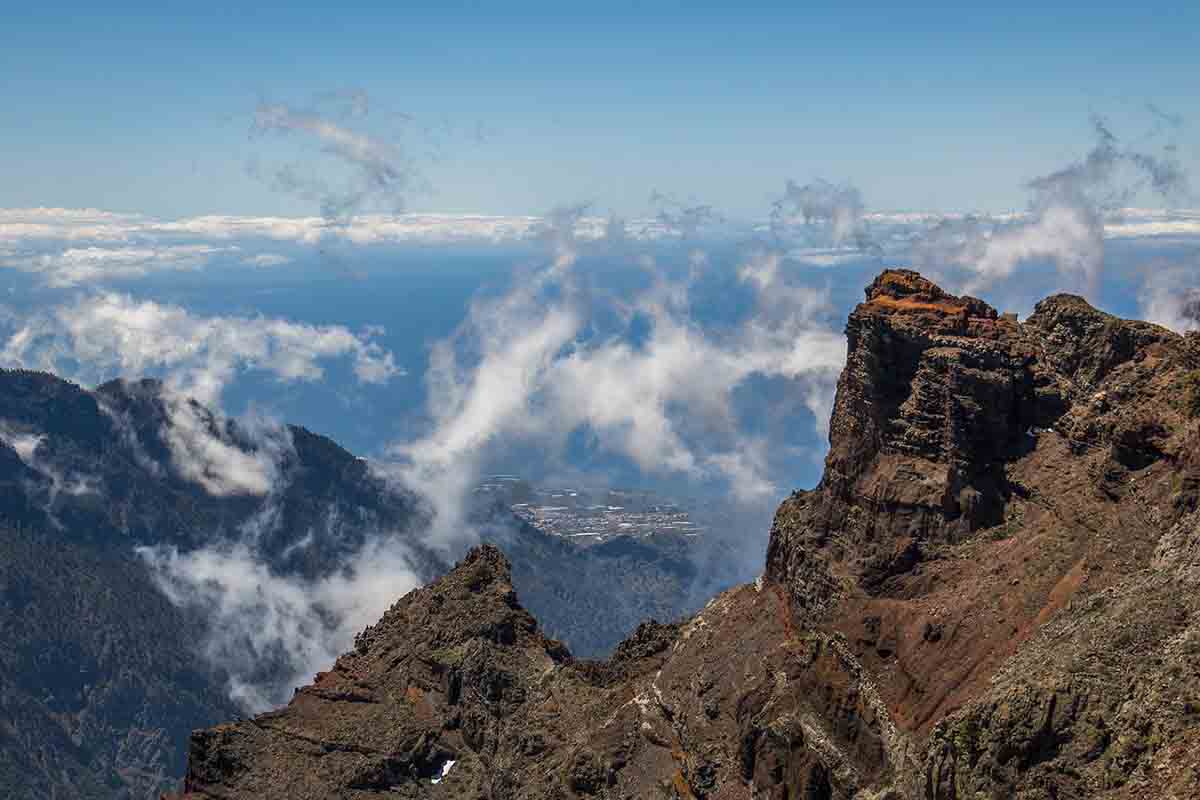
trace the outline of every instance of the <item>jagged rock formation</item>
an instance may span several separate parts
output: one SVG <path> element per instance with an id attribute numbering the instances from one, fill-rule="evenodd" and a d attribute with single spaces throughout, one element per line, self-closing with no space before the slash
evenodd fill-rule
<path id="1" fill-rule="evenodd" d="M 450 567 L 443 555 L 423 545 L 424 509 L 419 499 L 374 475 L 364 463 L 328 439 L 294 426 L 273 430 L 268 440 L 193 403 L 187 408 L 202 443 L 250 456 L 271 445 L 274 484 L 268 494 L 210 491 L 229 476 L 182 471 L 172 452 L 172 401 L 158 381 L 110 382 L 92 392 L 45 373 L 0 370 L 0 697 L 0 794 L 5 798 L 152 798 L 177 785 L 185 767 L 186 743 L 193 729 L 235 716 L 239 709 L 228 697 L 227 677 L 200 656 L 207 624 L 198 610 L 172 607 L 134 546 L 215 547 L 252 537 L 256 552 L 275 574 L 316 580 L 340 570 L 371 535 L 404 536 L 419 576 L 430 581 Z M 655 544 L 630 552 L 581 552 L 570 544 L 521 524 L 509 515 L 509 525 L 495 528 L 513 559 L 516 581 L 527 601 L 578 648 L 608 651 L 647 613 L 678 614 L 688 599 L 688 555 Z M 627 601 L 615 609 L 605 598 L 614 590 Z"/>
<path id="2" fill-rule="evenodd" d="M 815 490 L 794 493 L 777 511 L 763 579 L 722 594 L 680 626 L 645 625 L 607 662 L 574 661 L 515 601 L 506 562 L 494 548 L 477 549 L 443 580 L 403 598 L 334 665 L 278 712 L 194 734 L 185 789 L 189 798 L 457 797 L 462 798 L 1041 798 L 1200 797 L 1200 337 L 1110 317 L 1075 296 L 1051 296 L 1023 323 L 1000 316 L 980 299 L 951 297 L 912 271 L 885 271 L 848 320 L 849 358 L 838 387 L 825 474 Z"/>
<path id="3" fill-rule="evenodd" d="M 5 797 L 150 798 L 176 783 L 183 770 L 185 744 L 192 728 L 233 716 L 239 708 L 229 699 L 225 675 L 199 657 L 205 625 L 195 612 L 171 606 L 134 550 L 135 545 L 173 545 L 185 550 L 238 538 L 240 528 L 264 507 L 269 498 L 246 493 L 214 494 L 175 467 L 167 443 L 171 427 L 159 382 L 108 382 L 93 392 L 45 373 L 0 370 L 0 638 L 0 786 Z M 268 500 L 278 511 L 277 525 L 262 527 L 264 552 L 281 574 L 313 576 L 355 550 L 371 527 L 412 528 L 420 519 L 414 499 L 368 478 L 366 466 L 325 438 L 294 426 L 279 432 L 289 443 L 280 460 L 279 493 Z M 200 407 L 196 411 L 214 438 L 251 453 L 256 444 Z M 336 530 L 322 524 L 326 513 L 335 507 L 360 524 Z M 329 535 L 311 537 L 311 548 L 288 548 L 313 528 Z M 417 553 L 432 575 L 437 565 L 425 554 Z"/>

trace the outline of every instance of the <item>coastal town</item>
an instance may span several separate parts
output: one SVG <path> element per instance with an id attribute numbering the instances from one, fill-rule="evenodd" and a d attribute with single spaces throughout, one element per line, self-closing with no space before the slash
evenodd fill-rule
<path id="1" fill-rule="evenodd" d="M 644 490 L 582 488 L 570 486 L 535 486 L 517 475 L 492 475 L 474 489 L 477 496 L 508 507 L 519 517 L 545 533 L 571 539 L 582 547 L 599 544 L 618 537 L 642 538 L 669 533 L 690 537 L 702 536 L 706 529 L 692 519 L 687 509 L 675 501 Z"/>

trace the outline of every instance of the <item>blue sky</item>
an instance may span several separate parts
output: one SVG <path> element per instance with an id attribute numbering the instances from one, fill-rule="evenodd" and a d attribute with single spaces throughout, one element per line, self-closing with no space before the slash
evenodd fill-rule
<path id="1" fill-rule="evenodd" d="M 161 3 L 49 4 L 7 14 L 0 35 L 0 70 L 5 76 L 0 118 L 0 206 L 88 206 L 161 215 L 314 213 L 311 202 L 273 191 L 246 173 L 249 159 L 274 157 L 276 143 L 247 136 L 259 100 L 303 105 L 322 92 L 353 86 L 369 93 L 374 131 L 399 134 L 430 188 L 408 198 L 410 209 L 537 214 L 557 204 L 583 201 L 630 216 L 646 212 L 651 189 L 716 205 L 731 214 L 761 215 L 786 178 L 848 181 L 860 187 L 870 208 L 997 211 L 1024 205 L 1022 182 L 1084 152 L 1090 144 L 1089 114 L 1101 113 L 1130 141 L 1146 135 L 1156 124 L 1147 102 L 1184 117 L 1179 154 L 1194 172 L 1200 153 L 1194 120 L 1200 59 L 1200 5 L 1187 3 L 1110 7 L 1094 4 L 1011 3 L 974 9 L 948 4 L 800 8 L 799 4 L 605 3 L 583 11 L 573 3 L 257 4 L 250 11 L 230 4 Z"/>
<path id="2" fill-rule="evenodd" d="M 209 491 L 261 492 L 292 473 L 277 458 L 282 420 L 328 435 L 426 498 L 437 514 L 428 538 L 452 543 L 474 534 L 463 514 L 484 475 L 509 471 L 556 485 L 637 487 L 697 498 L 720 513 L 709 533 L 726 567 L 748 581 L 760 571 L 774 502 L 820 478 L 837 378 L 846 360 L 845 317 L 883 266 L 914 266 L 949 290 L 1024 315 L 1053 291 L 1081 292 L 1102 308 L 1188 331 L 1200 330 L 1200 200 L 1181 198 L 1195 210 L 1110 212 L 1136 183 L 1178 184 L 1168 142 L 1196 185 L 1200 2 L 1110 8 L 1091 4 L 853 4 L 851 10 L 748 3 L 473 4 L 196 2 L 101 3 L 29 3 L 0 15 L 0 367 L 49 370 L 90 387 L 115 377 L 164 379 L 164 437 L 175 472 Z M 252 554 L 233 570 L 224 532 L 221 547 L 185 555 L 253 577 L 254 606 L 291 604 L 297 588 L 273 578 L 252 537 L 231 552 Z M 526 215 L 590 201 L 587 215 L 552 214 L 545 220 L 365 216 L 355 190 L 368 185 L 377 204 L 402 198 L 408 210 Z M 648 215 L 652 191 L 721 210 L 733 224 L 691 226 L 692 214 L 610 228 L 603 214 Z M 243 419 L 242 431 L 270 444 L 249 457 L 200 421 L 184 394 Z M 1040 205 L 1024 216 L 872 215 L 862 210 L 1005 211 L 1027 205 L 1026 180 L 1047 174 Z M 396 566 L 372 545 L 356 556 L 372 575 Z M 1095 114 L 1123 141 L 1096 148 Z M 788 186 L 769 229 L 737 223 L 763 220 Z M 323 583 L 301 593 L 318 599 L 328 615 Z"/>
<path id="3" fill-rule="evenodd" d="M 259 413 L 331 435 L 356 452 L 389 461 L 453 519 L 476 479 L 496 469 L 534 476 L 595 475 L 598 479 L 710 496 L 710 489 L 767 513 L 770 498 L 818 479 L 836 378 L 845 360 L 844 318 L 882 266 L 914 266 L 954 293 L 969 293 L 1024 316 L 1051 291 L 1082 292 L 1103 308 L 1191 331 L 1200 326 L 1192 310 L 1200 289 L 1200 200 L 1172 190 L 1167 201 L 1194 210 L 1107 212 L 1145 200 L 1126 191 L 1151 182 L 1174 190 L 1200 163 L 1194 123 L 1200 7 L 1119 9 L 1011 4 L 1003 8 L 856 6 L 853 10 L 608 4 L 584 11 L 565 5 L 401 7 L 231 6 L 164 3 L 42 8 L 3 17 L 0 46 L 0 365 L 50 370 L 86 384 L 150 375 L 229 414 Z M 541 215 L 557 206 L 592 203 L 585 217 L 551 213 L 547 220 L 364 216 L 402 199 L 407 210 Z M 1042 175 L 1040 204 L 1024 216 L 862 215 L 865 210 L 1006 211 L 1027 206 L 1026 181 Z M 605 211 L 631 218 L 651 213 L 652 190 L 671 195 L 674 218 L 631 222 L 624 236 L 609 236 Z M 693 226 L 682 205 L 712 204 L 732 224 Z"/>

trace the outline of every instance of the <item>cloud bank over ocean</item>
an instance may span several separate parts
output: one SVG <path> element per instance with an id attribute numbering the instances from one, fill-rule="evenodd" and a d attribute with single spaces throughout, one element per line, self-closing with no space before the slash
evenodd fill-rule
<path id="1" fill-rule="evenodd" d="M 308 248 L 333 240 L 352 247 L 486 245 L 527 245 L 536 243 L 547 227 L 547 217 L 420 213 L 359 215 L 335 223 L 324 217 L 247 217 L 216 215 L 169 220 L 89 209 L 34 208 L 0 210 L 0 267 L 36 275 L 47 287 L 64 288 L 138 278 L 161 273 L 201 270 L 215 262 L 261 269 L 282 268 L 297 260 L 295 253 L 278 251 L 287 245 Z M 690 235 L 729 239 L 761 237 L 780 231 L 783 219 L 804 219 L 810 232 L 815 222 L 829 226 L 824 242 L 810 235 L 792 243 L 790 256 L 819 265 L 833 265 L 864 254 L 904 259 L 909 245 L 939 234 L 939 227 L 989 226 L 996 228 L 1040 220 L 1043 239 L 1050 243 L 1070 234 L 1074 221 L 1064 211 L 1024 211 L 990 216 L 915 212 L 871 212 L 853 208 L 820 210 L 810 205 L 818 199 L 800 197 L 802 188 L 792 183 L 781 212 L 765 220 L 732 221 L 725 219 L 714 225 L 696 224 Z M 1200 238 L 1200 210 L 1130 208 L 1100 209 L 1099 229 L 1104 239 Z M 625 237 L 643 243 L 678 239 L 680 228 L 671 217 L 649 217 L 622 221 Z M 574 235 L 581 242 L 608 237 L 612 218 L 587 214 L 576 217 Z M 1028 246 L 1006 246 L 1006 265 L 1034 256 L 1046 249 L 1031 240 Z M 991 263 L 1002 239 L 976 258 Z M 963 262 L 970 254 L 946 255 Z"/>

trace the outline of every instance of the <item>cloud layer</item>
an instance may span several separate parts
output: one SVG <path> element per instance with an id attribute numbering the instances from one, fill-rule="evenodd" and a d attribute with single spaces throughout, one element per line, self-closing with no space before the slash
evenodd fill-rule
<path id="1" fill-rule="evenodd" d="M 345 122 L 366 116 L 369 110 L 366 96 L 359 91 L 349 103 L 338 103 L 333 115 L 314 109 L 299 109 L 283 103 L 260 103 L 256 109 L 251 132 L 257 136 L 305 136 L 318 143 L 322 152 L 349 169 L 349 176 L 331 176 L 322 172 L 314 172 L 312 161 L 299 164 L 289 163 L 267 167 L 254 163 L 251 172 L 264 178 L 277 190 L 299 195 L 318 202 L 323 220 L 341 222 L 372 206 L 383 205 L 396 213 L 403 209 L 408 194 L 420 179 L 416 166 L 406 157 L 397 143 L 349 127 Z"/>
<path id="2" fill-rule="evenodd" d="M 856 189 L 820 182 L 801 186 L 791 181 L 776 202 L 768 222 L 723 220 L 710 206 L 665 203 L 658 216 L 624 221 L 576 212 L 572 236 L 579 241 L 613 241 L 614 229 L 634 244 L 703 236 L 749 238 L 768 233 L 796 255 L 834 264 L 857 252 L 901 254 L 914 242 L 929 241 L 916 255 L 924 265 L 976 266 L 980 276 L 1002 276 L 1024 258 L 1059 258 L 1073 271 L 1084 275 L 1095 261 L 1095 249 L 1106 239 L 1200 236 L 1200 211 L 1095 207 L 1084 214 L 1076 204 L 1058 202 L 1020 213 L 972 217 L 956 214 L 867 212 Z M 253 268 L 278 267 L 298 260 L 290 248 L 316 246 L 333 241 L 356 247 L 471 244 L 527 244 L 542 241 L 546 230 L 561 227 L 551 217 L 430 214 L 359 214 L 333 221 L 325 217 L 256 217 L 213 215 L 170 220 L 87 209 L 0 209 L 0 267 L 37 275 L 45 285 L 58 288 L 134 279 L 165 272 L 198 270 L 217 263 Z M 1123 164 L 1137 172 L 1136 161 Z"/>
<path id="3" fill-rule="evenodd" d="M 24 319 L 0 350 L 0 363 L 42 369 L 95 384 L 110 377 L 164 373 L 170 388 L 210 406 L 218 406 L 222 391 L 239 370 L 263 371 L 282 381 L 314 381 L 323 377 L 325 360 L 349 358 L 355 375 L 364 383 L 382 383 L 401 373 L 392 356 L 366 334 L 357 334 L 342 326 L 319 326 L 266 317 L 198 316 L 179 306 L 138 299 L 115 291 L 83 295 L 64 305 L 42 310 Z"/>
<path id="4" fill-rule="evenodd" d="M 245 494 L 266 495 L 277 481 L 277 465 L 291 445 L 285 429 L 273 423 L 244 418 L 235 430 L 220 414 L 222 392 L 241 372 L 264 372 L 280 382 L 315 381 L 323 377 L 325 363 L 347 360 L 359 383 L 381 384 L 402 373 L 389 353 L 372 339 L 372 334 L 357 334 L 342 326 L 317 326 L 264 317 L 204 317 L 182 308 L 111 292 L 79 296 L 72 302 L 39 311 L 21 320 L 0 349 L 0 365 L 46 370 L 92 385 L 114 377 L 163 376 L 167 422 L 161 435 L 169 446 L 175 471 L 216 495 Z"/>
<path id="5" fill-rule="evenodd" d="M 1182 333 L 1200 332 L 1200 259 L 1189 268 L 1177 266 L 1162 268 L 1153 268 L 1140 293 L 1139 302 L 1143 318 Z"/>
<path id="6" fill-rule="evenodd" d="M 1135 198 L 1147 193 L 1166 202 L 1187 197 L 1188 183 L 1169 142 L 1158 154 L 1123 146 L 1102 119 L 1092 120 L 1096 143 L 1086 156 L 1053 172 L 1029 181 L 1030 212 L 1005 221 L 977 218 L 943 221 L 917 242 L 912 259 L 918 267 L 937 274 L 951 268 L 945 280 L 969 293 L 978 293 L 1013 276 L 1019 266 L 1035 261 L 1052 265 L 1066 288 L 1094 295 L 1104 266 L 1106 220 L 1117 222 L 1114 230 L 1146 235 L 1155 230 L 1152 224 L 1129 230 L 1127 220 L 1134 212 L 1122 209 Z M 1176 220 L 1176 230 L 1182 230 L 1181 219 Z"/>
<path id="7" fill-rule="evenodd" d="M 329 575 L 316 581 L 277 574 L 247 542 L 234 542 L 184 553 L 170 547 L 142 548 L 137 551 L 149 566 L 163 592 L 176 605 L 198 609 L 207 619 L 209 634 L 202 645 L 205 659 L 229 673 L 229 694 L 253 714 L 287 703 L 294 687 L 310 682 L 317 671 L 327 669 L 338 655 L 351 648 L 355 634 L 375 622 L 395 600 L 420 584 L 404 547 L 396 537 L 378 536 Z"/>
<path id="8" fill-rule="evenodd" d="M 594 293 L 576 274 L 577 259 L 611 245 L 612 239 L 581 241 L 574 235 L 573 216 L 565 213 L 543 238 L 553 248 L 544 265 L 504 296 L 478 300 L 454 335 L 434 346 L 427 382 L 431 430 L 423 437 L 394 445 L 403 478 L 435 500 L 441 535 L 449 539 L 467 535 L 461 514 L 487 456 L 516 446 L 533 445 L 548 460 L 563 458 L 570 441 L 584 435 L 594 449 L 630 461 L 642 474 L 683 477 L 698 484 L 718 482 L 740 503 L 767 503 L 778 490 L 767 467 L 763 435 L 746 431 L 735 404 L 736 395 L 753 379 L 779 378 L 788 381 L 822 426 L 829 409 L 834 381 L 846 355 L 844 339 L 829 323 L 825 292 L 793 283 L 780 253 L 753 254 L 740 273 L 753 299 L 754 311 L 728 326 L 707 327 L 694 317 L 689 296 L 693 283 L 708 266 L 704 252 L 693 249 L 687 274 L 673 278 L 647 254 L 635 261 L 649 280 L 646 288 L 620 300 Z M 597 328 L 596 319 L 606 314 L 619 321 L 615 330 Z"/>
<path id="9" fill-rule="evenodd" d="M 254 125 L 260 135 L 307 138 L 349 171 L 351 182 L 338 185 L 285 165 L 262 172 L 284 190 L 304 192 L 320 202 L 321 216 L 302 218 L 207 216 L 171 221 L 86 210 L 40 209 L 0 212 L 0 265 L 39 275 L 47 286 L 61 288 L 202 267 L 223 258 L 249 268 L 285 267 L 287 246 L 341 243 L 357 248 L 408 243 L 519 242 L 547 248 L 506 293 L 479 296 L 453 335 L 432 345 L 425 381 L 427 426 L 419 434 L 394 443 L 377 470 L 423 493 L 437 514 L 428 543 L 452 551 L 477 536 L 468 521 L 469 496 L 486 466 L 504 453 L 524 447 L 546 463 L 567 466 L 572 446 L 626 463 L 648 479 L 675 478 L 765 517 L 789 476 L 778 468 L 780 455 L 810 446 L 826 428 L 846 345 L 828 291 L 805 267 L 881 261 L 916 264 L 957 289 L 1003 295 L 1030 267 L 1089 294 L 1102 277 L 1107 240 L 1200 236 L 1200 212 L 1124 209 L 1141 192 L 1167 197 L 1183 191 L 1183 177 L 1170 159 L 1123 147 L 1100 122 L 1095 147 L 1081 160 L 1031 182 L 1028 211 L 988 217 L 871 212 L 854 186 L 788 181 L 763 222 L 729 223 L 711 206 L 655 194 L 656 216 L 634 223 L 593 215 L 583 206 L 565 207 L 539 218 L 360 213 L 374 204 L 400 205 L 415 179 L 397 146 L 321 114 L 264 103 Z M 160 548 L 140 551 L 173 602 L 203 609 L 212 623 L 205 656 L 232 674 L 231 692 L 254 711 L 275 703 L 349 645 L 353 634 L 417 581 L 408 553 L 394 534 L 373 531 L 360 551 L 319 580 L 305 580 L 274 571 L 257 545 L 279 519 L 277 499 L 288 478 L 280 469 L 292 445 L 284 429 L 269 421 L 232 423 L 187 399 L 219 407 L 224 389 L 241 373 L 257 370 L 285 383 L 321 380 L 329 363 L 346 363 L 359 383 L 384 383 L 401 373 L 374 333 L 263 317 L 207 316 L 119 292 L 98 291 L 19 317 L 0 351 L 0 362 L 48 369 L 89 382 L 119 375 L 162 374 L 167 382 L 165 437 L 177 472 L 215 495 L 248 494 L 264 498 L 261 512 L 235 536 L 189 553 Z M 1200 328 L 1195 264 L 1146 271 L 1140 298 L 1147 316 L 1182 331 Z M 695 302 L 698 287 L 714 273 L 728 278 L 727 293 L 745 300 L 744 313 L 718 321 L 706 318 Z M 590 258 L 632 274 L 627 292 L 606 291 L 579 265 Z M 738 530 L 738 543 L 748 565 L 759 566 L 762 550 Z M 343 116 L 365 114 L 365 98 L 345 96 Z M 778 408 L 766 413 L 752 402 L 768 390 Z M 293 547 L 308 547 L 313 535 L 295 532 Z M 36 451 L 36 441 L 18 441 L 27 461 Z"/>

